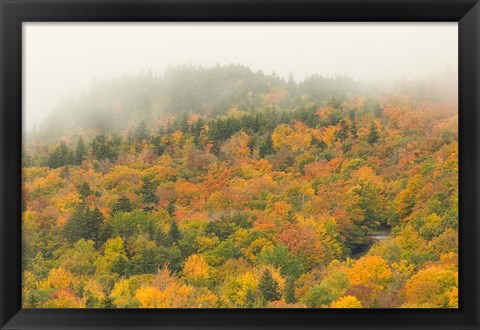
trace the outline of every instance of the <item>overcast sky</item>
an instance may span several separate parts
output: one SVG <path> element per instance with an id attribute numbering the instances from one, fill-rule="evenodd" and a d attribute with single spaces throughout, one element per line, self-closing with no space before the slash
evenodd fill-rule
<path id="1" fill-rule="evenodd" d="M 275 71 L 277 75 L 287 77 L 291 72 L 296 80 L 303 80 L 307 75 L 317 74 L 328 76 L 345 74 L 357 79 L 370 80 L 420 77 L 448 70 L 457 70 L 458 35 L 456 23 L 195 23 L 29 23 L 24 23 L 23 29 L 24 43 L 24 103 L 25 125 L 28 130 L 47 116 L 62 98 L 87 88 L 96 80 L 102 80 L 126 74 L 135 74 L 143 70 L 162 73 L 168 65 L 186 64 L 212 66 L 216 64 L 244 64 L 255 70 L 263 70 L 266 74 Z"/>

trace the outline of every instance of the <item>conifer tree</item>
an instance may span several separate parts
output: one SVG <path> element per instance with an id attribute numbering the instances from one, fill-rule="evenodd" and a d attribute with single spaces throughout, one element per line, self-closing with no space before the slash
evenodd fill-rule
<path id="1" fill-rule="evenodd" d="M 138 125 L 135 132 L 135 138 L 139 141 L 147 140 L 149 138 L 149 134 L 146 123 L 143 121 L 141 121 Z"/>
<path id="2" fill-rule="evenodd" d="M 65 237 L 69 242 L 74 243 L 81 239 L 90 240 L 94 241 L 97 247 L 100 236 L 100 229 L 103 224 L 104 219 L 102 214 L 98 208 L 90 209 L 83 203 L 75 209 L 75 210 L 70 218 L 68 219 L 63 228 L 63 232 Z"/>
<path id="3" fill-rule="evenodd" d="M 349 129 L 348 124 L 346 121 L 347 120 L 341 119 L 339 123 L 340 129 L 338 133 L 338 138 L 343 141 L 348 137 L 348 133 Z"/>
<path id="4" fill-rule="evenodd" d="M 102 226 L 104 219 L 103 215 L 99 209 L 96 207 L 92 210 L 87 210 L 86 224 L 86 228 L 85 239 L 91 240 L 95 242 L 96 247 L 98 247 L 100 236 L 100 230 Z"/>
<path id="5" fill-rule="evenodd" d="M 70 243 L 74 243 L 80 239 L 84 236 L 84 229 L 85 215 L 86 207 L 84 203 L 82 203 L 76 208 L 71 216 L 67 221 L 63 227 L 63 235 Z"/>
<path id="6" fill-rule="evenodd" d="M 367 137 L 367 142 L 371 145 L 375 144 L 379 139 L 380 137 L 378 129 L 374 122 L 372 122 L 369 133 Z"/>
<path id="7" fill-rule="evenodd" d="M 244 307 L 247 308 L 251 308 L 255 307 L 255 295 L 253 291 L 252 290 L 248 290 L 245 296 Z"/>
<path id="8" fill-rule="evenodd" d="M 174 200 L 170 200 L 167 206 L 167 211 L 170 216 L 173 217 L 175 216 L 175 202 Z"/>
<path id="9" fill-rule="evenodd" d="M 72 156 L 71 152 L 64 142 L 61 142 L 59 146 L 50 154 L 48 159 L 47 164 L 50 168 L 58 168 L 72 163 Z"/>
<path id="10" fill-rule="evenodd" d="M 77 187 L 77 190 L 80 195 L 80 197 L 83 199 L 81 200 L 85 200 L 85 198 L 93 194 L 93 192 L 90 187 L 90 186 L 85 180 L 81 185 Z"/>
<path id="11" fill-rule="evenodd" d="M 170 244 L 174 244 L 173 243 L 178 241 L 181 237 L 181 234 L 177 223 L 173 218 L 170 224 L 170 228 L 168 233 L 168 237 Z"/>
<path id="12" fill-rule="evenodd" d="M 278 300 L 282 297 L 280 292 L 278 283 L 276 282 L 272 276 L 271 272 L 269 270 L 265 270 L 263 274 L 259 284 L 259 288 L 263 297 L 269 302 L 271 301 Z"/>
<path id="13" fill-rule="evenodd" d="M 75 155 L 75 159 L 74 161 L 76 165 L 81 165 L 82 161 L 86 159 L 86 147 L 83 139 L 81 135 L 78 139 L 76 147 Z"/>
<path id="14" fill-rule="evenodd" d="M 119 198 L 115 204 L 112 210 L 112 213 L 123 212 L 130 212 L 134 209 L 133 208 L 131 201 L 127 197 L 123 196 Z"/>
<path id="15" fill-rule="evenodd" d="M 259 147 L 259 154 L 260 158 L 263 158 L 268 155 L 273 153 L 274 152 L 272 139 L 270 133 L 265 140 L 265 141 L 262 142 Z"/>
<path id="16" fill-rule="evenodd" d="M 143 184 L 141 188 L 140 193 L 142 196 L 142 201 L 146 204 L 148 204 L 148 206 L 144 208 L 147 210 L 151 210 L 153 209 L 155 204 L 159 203 L 159 199 L 156 194 L 157 182 L 150 177 L 149 178 L 148 176 L 143 178 Z"/>
<path id="17" fill-rule="evenodd" d="M 289 277 L 290 278 L 287 278 L 285 285 L 285 291 L 284 293 L 285 297 L 285 301 L 287 304 L 291 304 L 296 303 L 295 290 L 295 283 L 293 278 Z"/>

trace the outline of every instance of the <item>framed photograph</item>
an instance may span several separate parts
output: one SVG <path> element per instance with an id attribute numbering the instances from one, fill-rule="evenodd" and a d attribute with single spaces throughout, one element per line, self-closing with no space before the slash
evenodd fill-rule
<path id="1" fill-rule="evenodd" d="M 477 1 L 246 1 L 92 1 L 24 1 L 0 0 L 1 19 L 0 210 L 1 238 L 0 329 L 204 329 L 208 328 L 277 329 L 312 328 L 479 329 L 479 144 L 480 6 Z"/>

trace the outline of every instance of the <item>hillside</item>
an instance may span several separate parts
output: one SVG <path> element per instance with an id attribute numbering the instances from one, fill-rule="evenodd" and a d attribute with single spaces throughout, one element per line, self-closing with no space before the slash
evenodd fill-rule
<path id="1" fill-rule="evenodd" d="M 395 308 L 458 307 L 458 207 L 458 111 L 449 82 L 360 83 L 346 77 L 324 78 L 316 75 L 299 82 L 257 72 L 239 65 L 206 69 L 188 66 L 169 69 L 164 75 L 145 74 L 99 83 L 81 94 L 63 102 L 39 128 L 25 137 L 23 179 L 24 307 L 134 308 L 139 307 L 333 307 Z M 375 240 L 373 232 L 389 231 L 386 240 Z"/>

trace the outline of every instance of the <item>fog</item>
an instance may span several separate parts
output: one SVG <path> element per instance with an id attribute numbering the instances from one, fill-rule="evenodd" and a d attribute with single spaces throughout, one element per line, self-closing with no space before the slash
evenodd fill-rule
<path id="1" fill-rule="evenodd" d="M 255 71 L 260 70 L 287 78 L 291 73 L 296 81 L 300 81 L 313 74 L 325 76 L 346 75 L 359 80 L 385 80 L 418 78 L 449 70 L 456 73 L 458 64 L 458 23 L 262 23 L 94 23 L 23 23 L 24 97 L 24 128 L 29 129 L 43 120 L 62 99 L 90 87 L 94 83 L 127 74 L 135 74 L 147 70 L 161 75 L 169 66 L 188 64 L 209 67 L 218 64 L 224 65 L 232 63 L 246 65 Z"/>

